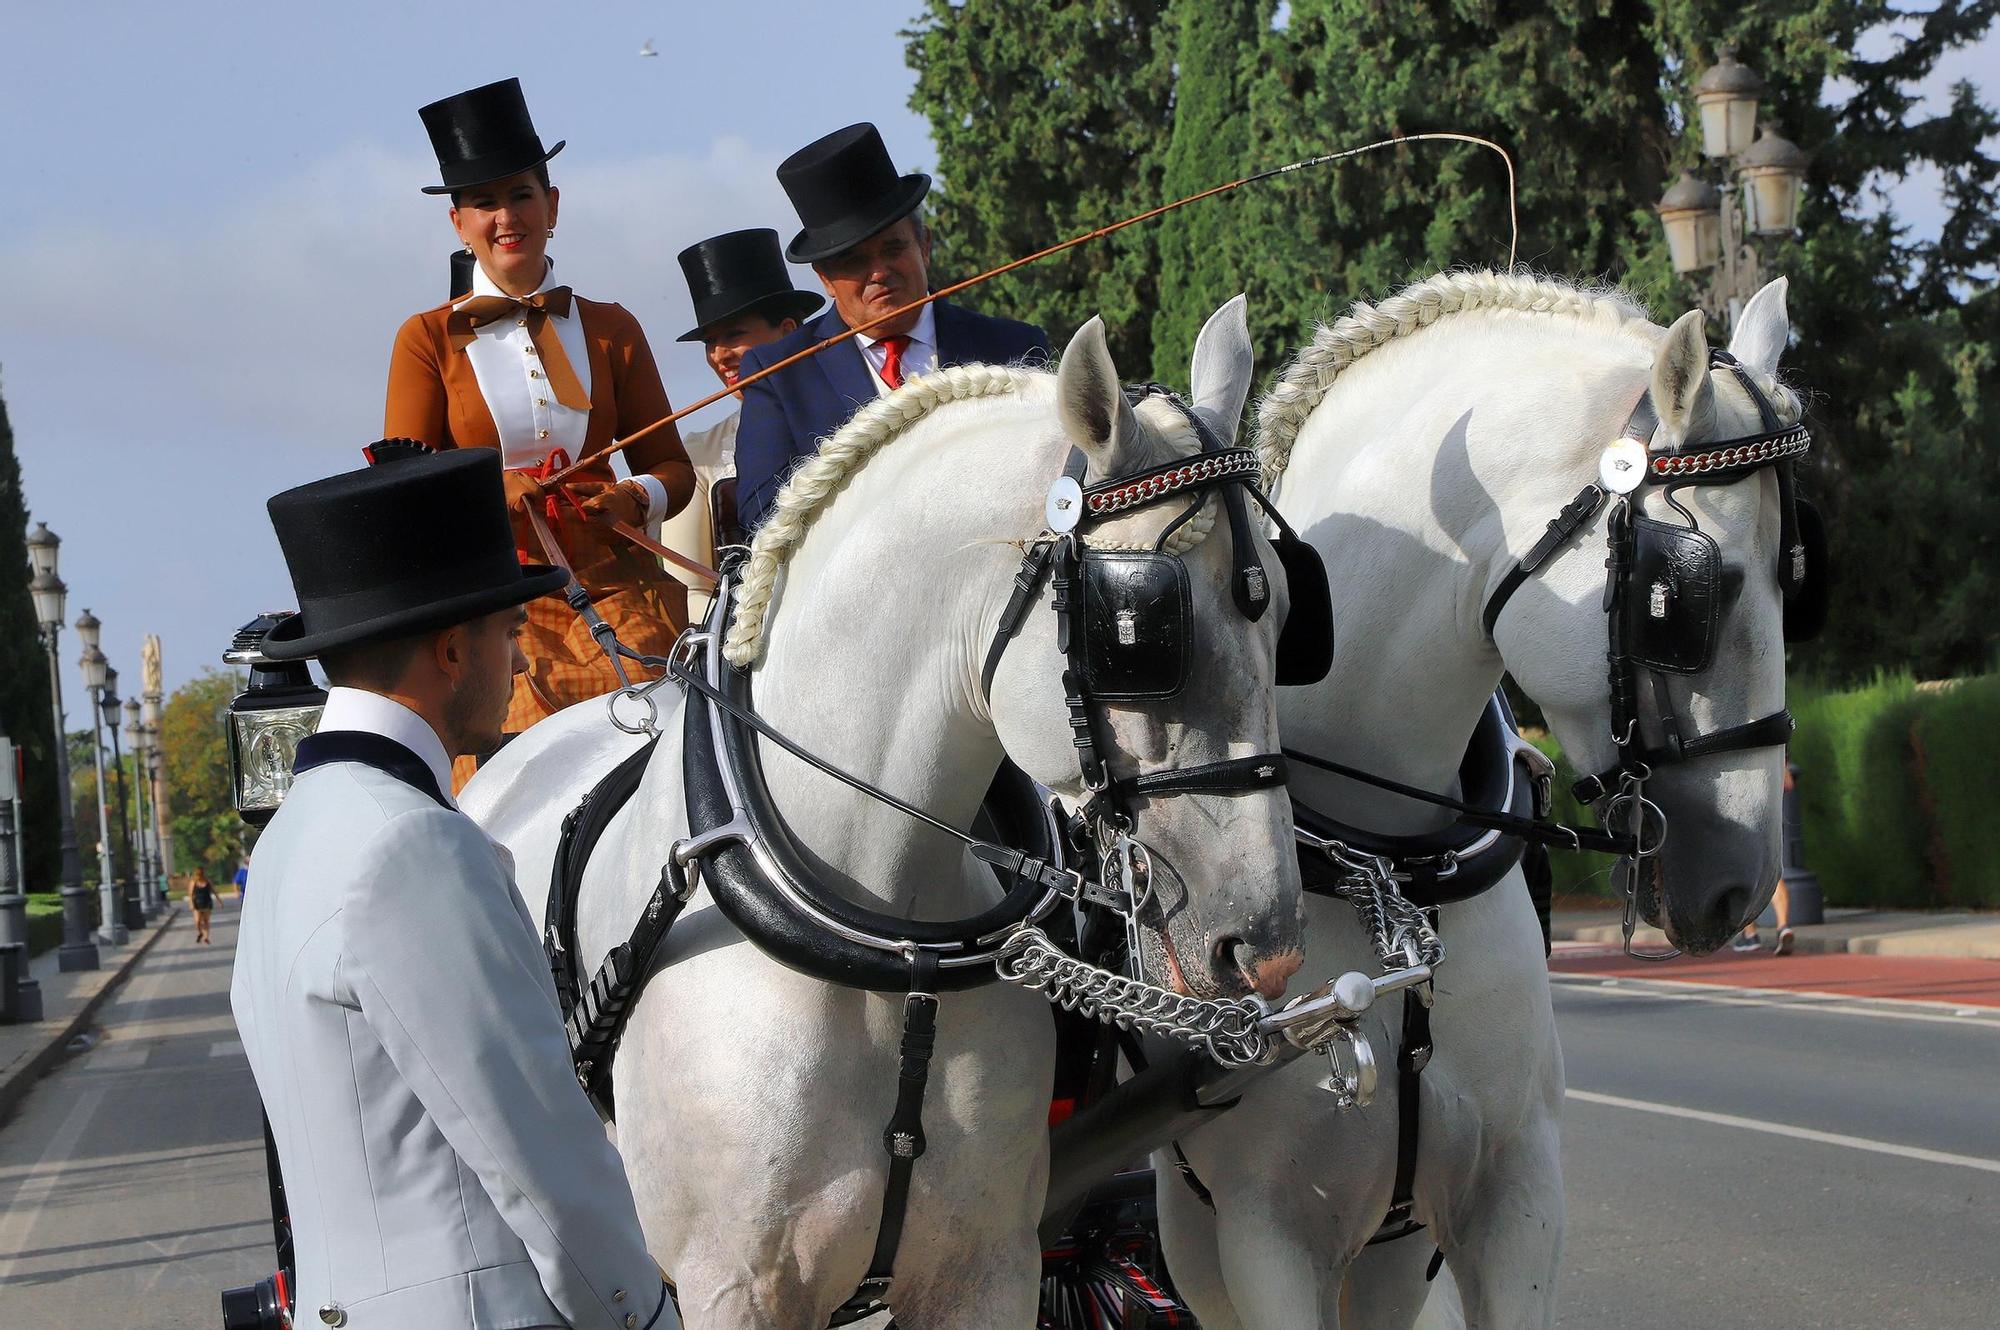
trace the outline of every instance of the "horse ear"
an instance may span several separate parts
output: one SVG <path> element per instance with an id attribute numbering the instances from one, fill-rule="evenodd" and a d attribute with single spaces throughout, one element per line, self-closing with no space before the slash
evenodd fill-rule
<path id="1" fill-rule="evenodd" d="M 1714 392 L 1710 376 L 1709 351 L 1704 328 L 1704 315 L 1697 309 L 1685 314 L 1672 325 L 1659 349 L 1652 372 L 1651 395 L 1662 427 L 1663 441 L 1673 446 L 1708 437 L 1713 431 L 1715 419 Z"/>
<path id="2" fill-rule="evenodd" d="M 1094 316 L 1079 328 L 1064 352 L 1057 376 L 1058 414 L 1066 437 L 1092 457 L 1099 475 L 1116 474 L 1120 469 L 1115 460 L 1121 450 L 1135 446 L 1141 436 L 1139 422 L 1123 391 L 1116 368 L 1110 356 L 1101 319 Z"/>
<path id="3" fill-rule="evenodd" d="M 1193 409 L 1225 444 L 1234 444 L 1254 368 L 1254 353 L 1247 327 L 1247 297 L 1240 293 L 1213 313 L 1201 328 L 1193 353 L 1190 379 Z"/>
<path id="4" fill-rule="evenodd" d="M 1746 367 L 1767 376 L 1775 372 L 1789 337 L 1787 303 L 1788 279 L 1780 276 L 1760 289 L 1749 301 L 1738 318 L 1729 348 L 1732 355 Z"/>

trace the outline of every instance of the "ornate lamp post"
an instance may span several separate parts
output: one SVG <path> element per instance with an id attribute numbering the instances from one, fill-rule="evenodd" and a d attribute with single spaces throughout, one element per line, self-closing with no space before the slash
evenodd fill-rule
<path id="1" fill-rule="evenodd" d="M 1695 91 L 1704 166 L 1683 173 L 1656 206 L 1666 232 L 1674 270 L 1679 273 L 1712 272 L 1700 307 L 1726 331 L 1745 303 L 1767 280 L 1766 240 L 1793 232 L 1809 157 L 1795 145 L 1782 138 L 1768 119 L 1757 134 L 1757 111 L 1766 89 L 1763 80 L 1725 48 L 1718 63 L 1699 78 Z"/>
<path id="2" fill-rule="evenodd" d="M 27 540 L 32 572 L 31 591 L 49 663 L 54 729 L 54 776 L 57 788 L 61 890 L 63 909 L 63 938 L 58 955 L 59 970 L 66 972 L 99 969 L 100 957 L 91 937 L 89 896 L 82 884 L 75 825 L 59 667 L 59 636 L 66 613 L 66 588 L 56 573 L 60 539 L 41 522 Z"/>
<path id="3" fill-rule="evenodd" d="M 93 752 L 97 782 L 100 877 L 99 897 L 100 921 L 97 938 L 100 945 L 121 945 L 130 940 L 123 919 L 121 896 L 113 863 L 101 726 L 102 718 L 99 703 L 105 691 L 109 662 L 99 648 L 101 623 L 86 607 L 75 626 L 84 649 L 80 659 L 80 667 L 91 702 Z"/>
<path id="4" fill-rule="evenodd" d="M 117 692 L 118 671 L 108 667 L 106 674 L 106 687 L 100 702 L 104 728 L 110 739 L 112 754 L 112 771 L 117 779 L 118 828 L 126 848 L 128 861 L 134 868 L 134 880 L 120 882 L 120 896 L 123 919 L 128 931 L 144 928 L 146 921 L 138 884 L 138 866 L 132 834 L 129 799 L 119 731 L 122 704 Z"/>

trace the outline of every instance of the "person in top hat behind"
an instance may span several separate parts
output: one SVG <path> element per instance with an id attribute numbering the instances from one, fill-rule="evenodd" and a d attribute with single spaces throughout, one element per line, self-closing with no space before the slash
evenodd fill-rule
<path id="1" fill-rule="evenodd" d="M 633 476 L 620 483 L 607 458 L 568 484 L 566 495 L 544 494 L 539 480 L 672 413 L 653 356 L 637 321 L 619 305 L 583 299 L 556 282 L 545 248 L 556 227 L 559 199 L 546 164 L 565 144 L 545 149 L 529 117 L 518 80 L 508 79 L 435 102 L 421 109 L 443 180 L 423 192 L 451 195 L 451 222 L 477 264 L 470 293 L 410 317 L 397 334 L 389 372 L 384 434 L 418 440 L 437 449 L 498 448 L 507 467 L 510 504 L 537 504 L 578 580 L 625 644 L 642 653 L 664 656 L 686 622 L 685 589 L 651 557 L 609 528 L 613 521 L 639 528 L 679 511 L 693 491 L 694 473 L 674 427 L 663 428 L 625 453 Z M 617 675 L 576 614 L 557 596 L 532 604 L 522 643 L 529 667 L 516 686 L 505 728 L 510 735 L 564 706 L 617 688 Z M 517 544 L 527 559 L 546 556 L 524 510 L 513 517 Z"/>
<path id="2" fill-rule="evenodd" d="M 548 966 L 505 855 L 450 799 L 448 762 L 497 743 L 517 668 L 523 607 L 565 581 L 559 569 L 520 565 L 506 515 L 501 465 L 491 450 L 425 455 L 413 448 L 382 453 L 400 459 L 289 490 L 267 505 L 301 605 L 266 636 L 263 653 L 279 661 L 319 657 L 331 686 L 318 731 L 298 745 L 294 785 L 257 844 L 259 898 L 244 903 L 230 1001 L 276 1143 L 291 1212 L 299 1324 L 386 1330 L 547 1326 L 671 1330 L 679 1324 L 646 1246 L 623 1168 L 574 1077 Z"/>
<path id="3" fill-rule="evenodd" d="M 927 174 L 898 174 L 874 125 L 861 123 L 836 131 L 799 150 L 778 167 L 777 176 L 804 225 L 785 250 L 788 260 L 812 264 L 834 306 L 791 335 L 744 353 L 739 374 L 745 378 L 823 340 L 916 301 L 928 293 L 932 235 L 917 212 L 931 184 Z M 750 531 L 763 521 L 793 463 L 815 452 L 818 439 L 832 435 L 862 403 L 899 386 L 905 377 L 945 366 L 974 363 L 1007 363 L 1050 354 L 1046 333 L 1030 324 L 978 314 L 945 300 L 867 329 L 865 333 L 744 388 L 737 452 L 739 521 Z"/>
<path id="4" fill-rule="evenodd" d="M 821 297 L 794 289 L 781 253 L 778 233 L 767 228 L 735 231 L 708 238 L 682 251 L 678 257 L 693 301 L 696 326 L 677 340 L 702 343 L 708 364 L 726 388 L 734 389 L 743 353 L 790 334 L 823 303 Z M 733 412 L 717 423 L 684 439 L 696 473 L 695 499 L 662 528 L 663 543 L 705 564 L 713 565 L 715 547 L 741 538 L 735 511 L 735 452 L 740 413 Z M 689 579 L 692 613 L 701 614 L 707 582 Z"/>

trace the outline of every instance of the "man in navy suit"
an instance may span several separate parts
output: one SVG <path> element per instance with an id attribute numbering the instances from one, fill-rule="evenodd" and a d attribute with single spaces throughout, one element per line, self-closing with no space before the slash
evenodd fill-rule
<path id="1" fill-rule="evenodd" d="M 777 174 L 804 227 L 785 249 L 788 260 L 813 265 L 833 306 L 786 337 L 743 353 L 739 374 L 745 378 L 808 347 L 920 299 L 927 293 L 931 234 L 916 213 L 931 184 L 927 174 L 898 175 L 875 126 L 863 122 L 835 132 L 803 148 L 780 165 Z M 738 519 L 750 531 L 763 522 L 790 469 L 842 426 L 861 404 L 900 385 L 904 378 L 944 366 L 1046 359 L 1050 347 L 1044 330 L 1025 323 L 983 315 L 940 300 L 882 324 L 745 388 L 737 443 Z"/>

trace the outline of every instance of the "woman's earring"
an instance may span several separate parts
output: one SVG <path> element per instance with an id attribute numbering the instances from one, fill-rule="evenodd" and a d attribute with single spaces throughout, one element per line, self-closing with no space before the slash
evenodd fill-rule
<path id="1" fill-rule="evenodd" d="M 466 245 L 462 247 L 462 252 L 468 255 L 474 254 L 470 245 Z"/>
<path id="2" fill-rule="evenodd" d="M 546 238 L 553 239 L 556 233 L 554 228 L 552 227 L 547 230 Z"/>

